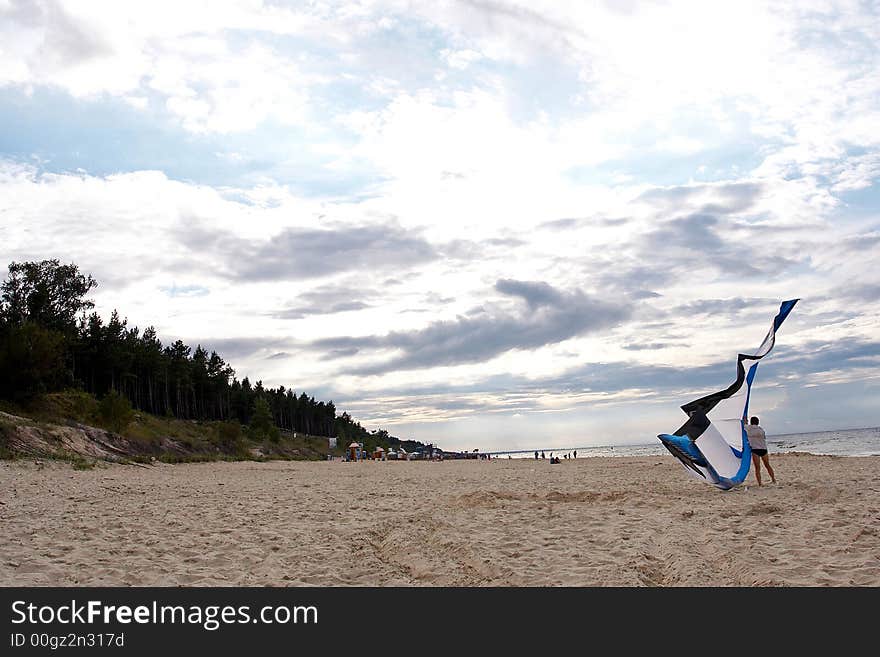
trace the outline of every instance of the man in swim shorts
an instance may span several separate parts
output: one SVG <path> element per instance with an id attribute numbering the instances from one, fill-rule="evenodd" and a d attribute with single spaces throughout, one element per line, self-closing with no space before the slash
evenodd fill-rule
<path id="1" fill-rule="evenodd" d="M 759 425 L 759 418 L 752 416 L 749 424 L 745 428 L 752 453 L 752 460 L 754 465 L 756 478 L 759 486 L 762 486 L 761 469 L 761 462 L 762 460 L 770 476 L 773 483 L 776 483 L 775 474 L 770 464 L 766 442 L 766 436 L 764 431 Z"/>

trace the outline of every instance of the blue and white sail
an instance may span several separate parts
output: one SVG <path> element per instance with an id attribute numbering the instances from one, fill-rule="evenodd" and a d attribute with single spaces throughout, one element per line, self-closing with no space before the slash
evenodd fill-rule
<path id="1" fill-rule="evenodd" d="M 661 434 L 657 436 L 666 448 L 678 459 L 689 473 L 725 490 L 732 488 L 742 483 L 748 474 L 751 460 L 751 451 L 743 420 L 747 415 L 751 389 L 756 373 L 759 361 L 773 349 L 776 333 L 799 299 L 794 299 L 782 303 L 764 340 L 754 354 L 739 354 L 737 360 L 737 378 L 728 388 L 703 397 L 682 406 L 682 410 L 688 415 L 688 420 L 673 434 Z"/>

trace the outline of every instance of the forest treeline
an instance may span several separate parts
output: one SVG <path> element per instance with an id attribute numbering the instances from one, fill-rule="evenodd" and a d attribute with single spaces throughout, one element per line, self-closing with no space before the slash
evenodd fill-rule
<path id="1" fill-rule="evenodd" d="M 342 441 L 400 442 L 384 430 L 369 432 L 346 412 L 339 415 L 333 401 L 318 401 L 305 393 L 283 387 L 265 388 L 260 380 L 253 385 L 247 377 L 237 380 L 233 367 L 215 351 L 209 352 L 200 345 L 194 349 L 180 340 L 164 346 L 152 325 L 141 332 L 115 311 L 106 323 L 95 311 L 88 294 L 98 284 L 90 275 L 82 274 L 76 264 L 61 264 L 57 259 L 38 262 L 12 262 L 0 291 L 0 398 L 23 404 L 42 394 L 75 387 L 101 398 L 113 393 L 126 398 L 135 409 L 158 415 L 205 421 L 236 421 L 248 426 L 256 414 L 258 420 L 268 411 L 278 429 L 324 436 L 338 436 Z"/>

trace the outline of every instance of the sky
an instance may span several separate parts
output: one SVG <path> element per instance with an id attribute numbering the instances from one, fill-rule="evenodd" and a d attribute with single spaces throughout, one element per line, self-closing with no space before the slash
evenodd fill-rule
<path id="1" fill-rule="evenodd" d="M 876 2 L 563 2 L 487 0 L 329 2 L 0 0 L 0 269 L 13 261 L 52 259 L 75 263 L 100 282 L 92 297 L 105 319 L 116 308 L 132 327 L 155 326 L 165 345 L 178 338 L 220 353 L 242 377 L 332 400 L 366 427 L 451 449 L 495 450 L 647 443 L 684 422 L 680 405 L 732 383 L 737 353 L 757 349 L 783 299 L 801 298 L 760 368 L 750 407 L 770 435 L 880 425 L 880 5 Z"/>

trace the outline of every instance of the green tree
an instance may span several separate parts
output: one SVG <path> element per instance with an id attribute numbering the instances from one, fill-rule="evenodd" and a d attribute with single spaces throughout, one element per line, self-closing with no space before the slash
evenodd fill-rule
<path id="1" fill-rule="evenodd" d="M 274 442 L 278 442 L 280 438 L 280 432 L 273 422 L 271 410 L 266 399 L 261 395 L 256 398 L 254 405 L 249 427 L 252 438 L 258 440 L 267 438 Z"/>
<path id="2" fill-rule="evenodd" d="M 0 397 L 20 402 L 27 402 L 39 394 L 61 388 L 67 381 L 63 337 L 59 332 L 46 329 L 32 322 L 27 322 L 20 326 L 0 325 Z"/>
<path id="3" fill-rule="evenodd" d="M 133 418 L 133 411 L 130 403 L 128 399 L 114 390 L 110 390 L 101 400 L 99 404 L 99 413 L 106 426 L 117 433 L 120 433 L 129 425 Z"/>
<path id="4" fill-rule="evenodd" d="M 27 322 L 32 322 L 47 329 L 60 331 L 65 334 L 75 334 L 77 315 L 94 307 L 94 303 L 83 298 L 97 283 L 92 277 L 81 274 L 75 264 L 61 265 L 57 259 L 35 262 L 11 263 L 8 268 L 9 275 L 0 288 L 0 315 L 6 323 L 20 326 Z"/>
<path id="5" fill-rule="evenodd" d="M 91 308 L 93 303 L 83 298 L 97 284 L 91 277 L 80 274 L 76 264 L 61 265 L 58 260 L 45 260 L 40 262 L 11 263 L 8 268 L 9 274 L 0 287 L 0 396 L 21 401 L 27 400 L 40 393 L 56 390 L 72 381 L 73 362 L 70 358 L 69 345 L 76 341 L 77 331 L 76 320 L 77 314 Z"/>

